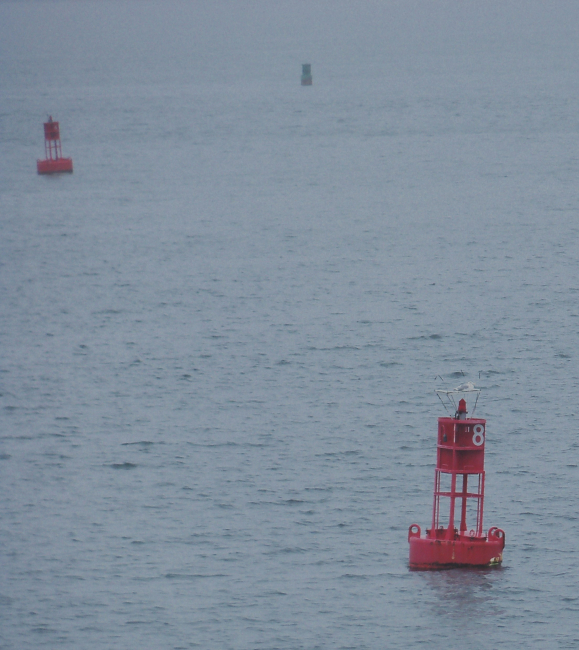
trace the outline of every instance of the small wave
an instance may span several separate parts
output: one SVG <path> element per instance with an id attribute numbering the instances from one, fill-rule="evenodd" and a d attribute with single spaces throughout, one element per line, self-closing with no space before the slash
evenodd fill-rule
<path id="1" fill-rule="evenodd" d="M 226 574 L 187 574 L 173 573 L 171 572 L 164 575 L 165 579 L 176 580 L 197 580 L 210 578 L 214 578 L 227 577 Z"/>
<path id="2" fill-rule="evenodd" d="M 422 341 L 433 340 L 441 340 L 444 338 L 443 335 L 439 334 L 433 334 L 429 335 L 423 335 L 411 337 L 408 338 L 408 340 L 413 341 L 419 341 L 424 340 Z"/>
<path id="3" fill-rule="evenodd" d="M 110 466 L 114 469 L 128 470 L 133 469 L 137 467 L 137 465 L 129 462 L 125 462 L 123 463 L 114 463 Z"/>
<path id="4" fill-rule="evenodd" d="M 153 445 L 155 443 L 151 441 L 137 441 L 135 442 L 131 442 L 121 443 L 121 446 L 131 446 L 136 445 L 146 447 Z"/>
<path id="5" fill-rule="evenodd" d="M 284 547 L 280 548 L 274 549 L 265 553 L 266 555 L 270 556 L 274 556 L 280 554 L 301 554 L 306 552 L 306 550 L 300 547 Z"/>
<path id="6" fill-rule="evenodd" d="M 125 625 L 150 625 L 155 623 L 155 621 L 149 620 L 128 620 L 130 621 L 126 621 Z"/>

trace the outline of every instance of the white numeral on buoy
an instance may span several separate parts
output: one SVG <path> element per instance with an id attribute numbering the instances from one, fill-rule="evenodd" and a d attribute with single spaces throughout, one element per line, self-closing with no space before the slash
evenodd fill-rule
<path id="1" fill-rule="evenodd" d="M 475 446 L 481 446 L 484 442 L 484 425 L 478 424 L 473 427 L 474 434 L 473 435 L 472 441 Z"/>

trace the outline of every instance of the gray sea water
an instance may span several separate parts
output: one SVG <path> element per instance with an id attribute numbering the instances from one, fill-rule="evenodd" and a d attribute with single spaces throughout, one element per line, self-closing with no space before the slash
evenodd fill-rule
<path id="1" fill-rule="evenodd" d="M 578 444 L 579 240 L 579 3 L 562 1 L 438 2 L 252 1 L 166 2 L 0 1 L 0 645 L 3 649 L 186 648 L 244 649 L 383 648 L 579 648 Z M 476 415 L 487 418 L 485 527 L 502 526 L 507 540 L 502 569 L 409 572 L 407 526 L 430 524 L 437 417 L 445 414 L 433 391 L 468 379 L 483 389 Z M 37 177 L 35 160 L 44 156 L 42 125 L 49 113 L 60 122 L 64 154 L 74 160 L 74 175 Z M 312 63 L 313 87 L 300 87 L 301 63 Z"/>

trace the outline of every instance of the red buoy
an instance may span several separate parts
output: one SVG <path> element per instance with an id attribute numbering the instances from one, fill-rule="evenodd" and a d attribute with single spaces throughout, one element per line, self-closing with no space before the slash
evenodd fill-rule
<path id="1" fill-rule="evenodd" d="M 409 566 L 413 569 L 437 569 L 464 566 L 489 566 L 501 564 L 505 541 L 505 532 L 497 527 L 489 528 L 487 535 L 483 532 L 484 486 L 485 481 L 484 458 L 486 435 L 486 420 L 467 416 L 467 399 L 476 397 L 473 414 L 480 391 L 470 382 L 450 391 L 442 390 L 436 391 L 440 398 L 443 394 L 454 408 L 456 396 L 461 398 L 453 416 L 438 418 L 437 462 L 435 471 L 434 498 L 431 526 L 422 537 L 420 525 L 414 524 L 409 527 L 408 540 L 410 545 Z M 448 513 L 448 524 L 444 525 L 443 510 Z M 455 511 L 458 500 L 460 511 Z M 470 478 L 472 487 L 468 487 Z"/>
<path id="2" fill-rule="evenodd" d="M 37 170 L 38 174 L 43 174 L 64 173 L 62 172 L 72 173 L 73 169 L 72 158 L 62 158 L 61 143 L 59 129 L 59 122 L 54 122 L 51 115 L 48 122 L 44 123 L 45 147 L 45 152 L 46 160 L 37 160 Z"/>

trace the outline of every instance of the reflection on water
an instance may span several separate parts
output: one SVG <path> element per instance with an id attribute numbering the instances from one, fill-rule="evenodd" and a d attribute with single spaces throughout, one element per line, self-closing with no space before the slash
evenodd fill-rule
<path id="1" fill-rule="evenodd" d="M 497 607 L 497 592 L 504 580 L 506 568 L 501 567 L 486 567 L 482 568 L 459 568 L 446 570 L 421 572 L 417 576 L 431 589 L 435 599 L 432 605 L 433 613 L 438 616 L 443 615 L 464 618 L 483 618 L 500 615 L 503 611 Z"/>

